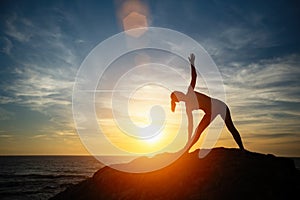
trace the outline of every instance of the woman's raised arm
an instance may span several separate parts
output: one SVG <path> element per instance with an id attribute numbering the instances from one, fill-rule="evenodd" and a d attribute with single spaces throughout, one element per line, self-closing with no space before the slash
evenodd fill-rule
<path id="1" fill-rule="evenodd" d="M 195 59 L 195 55 L 193 54 L 191 54 L 189 58 L 190 63 L 191 67 L 191 81 L 190 85 L 194 90 L 196 83 L 197 75 L 196 70 L 194 64 Z"/>

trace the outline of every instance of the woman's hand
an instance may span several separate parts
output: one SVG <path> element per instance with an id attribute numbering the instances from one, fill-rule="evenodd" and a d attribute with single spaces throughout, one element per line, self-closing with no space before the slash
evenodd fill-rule
<path id="1" fill-rule="evenodd" d="M 189 55 L 191 56 L 188 58 L 190 62 L 191 65 L 194 65 L 195 57 L 195 55 L 193 53 Z"/>

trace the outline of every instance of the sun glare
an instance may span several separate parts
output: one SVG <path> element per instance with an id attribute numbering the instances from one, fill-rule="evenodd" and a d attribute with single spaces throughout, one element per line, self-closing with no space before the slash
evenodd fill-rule
<path id="1" fill-rule="evenodd" d="M 99 124 L 105 135 L 115 147 L 133 153 L 152 154 L 160 151 L 166 148 L 168 149 L 170 144 L 174 141 L 180 128 L 181 116 L 180 108 L 178 108 L 178 112 L 174 113 L 171 112 L 169 102 L 169 97 L 170 91 L 162 86 L 149 84 L 139 88 L 129 96 L 128 105 L 128 116 L 134 124 L 128 124 L 128 128 L 123 126 L 121 130 L 116 124 L 113 118 L 111 119 L 99 119 Z M 158 106 L 164 111 L 162 112 L 151 112 L 151 108 Z M 136 126 L 140 132 L 136 133 L 130 132 L 126 132 L 126 130 L 133 130 L 132 125 Z M 176 145 L 171 145 L 173 149 L 180 148 L 180 142 L 176 142 Z M 152 129 L 143 129 L 149 125 L 153 126 L 153 130 L 159 130 L 156 132 L 151 132 Z M 183 138 L 177 140 L 184 142 Z M 133 134 L 137 137 L 132 137 Z"/>
<path id="2" fill-rule="evenodd" d="M 158 144 L 162 139 L 164 132 L 160 132 L 159 134 L 155 136 L 145 140 L 146 143 L 153 145 Z"/>

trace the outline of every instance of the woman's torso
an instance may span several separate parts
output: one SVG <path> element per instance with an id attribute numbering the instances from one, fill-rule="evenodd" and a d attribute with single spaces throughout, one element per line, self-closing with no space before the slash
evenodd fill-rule
<path id="1" fill-rule="evenodd" d="M 206 113 L 210 113 L 211 111 L 211 102 L 212 98 L 204 94 L 194 91 L 192 87 L 189 87 L 188 91 L 186 95 L 186 99 L 185 104 L 186 102 L 186 107 L 187 111 L 191 111 L 200 109 L 204 111 Z"/>

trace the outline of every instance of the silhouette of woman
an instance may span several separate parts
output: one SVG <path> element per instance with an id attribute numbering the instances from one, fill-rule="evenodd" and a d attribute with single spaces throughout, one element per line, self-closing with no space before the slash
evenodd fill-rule
<path id="1" fill-rule="evenodd" d="M 171 109 L 173 113 L 175 111 L 176 103 L 181 101 L 185 102 L 187 116 L 188 118 L 188 143 L 187 150 L 193 146 L 199 139 L 201 134 L 210 123 L 214 120 L 216 116 L 220 115 L 225 122 L 226 126 L 231 133 L 235 141 L 238 145 L 241 150 L 244 150 L 243 144 L 240 135 L 238 131 L 233 124 L 228 106 L 223 102 L 217 99 L 215 99 L 201 93 L 194 91 L 197 75 L 196 70 L 194 64 L 195 58 L 194 54 L 190 54 L 189 60 L 191 65 L 191 75 L 192 79 L 188 89 L 188 92 L 185 94 L 179 91 L 175 91 L 171 93 L 170 98 L 171 96 Z M 192 111 L 199 109 L 204 110 L 205 114 L 198 126 L 195 133 L 194 138 L 191 138 L 193 129 L 193 118 Z"/>

